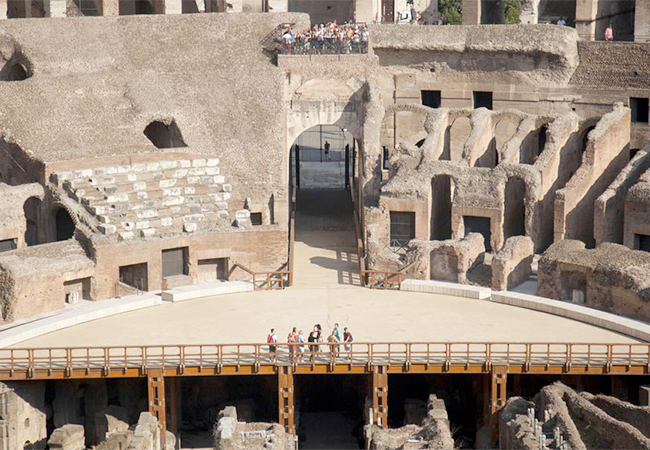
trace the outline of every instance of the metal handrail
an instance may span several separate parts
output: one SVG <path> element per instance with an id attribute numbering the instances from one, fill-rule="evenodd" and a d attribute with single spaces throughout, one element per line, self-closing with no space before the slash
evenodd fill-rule
<path id="1" fill-rule="evenodd" d="M 511 365 L 515 364 L 552 367 L 593 366 L 609 367 L 613 365 L 650 367 L 650 344 L 635 343 L 631 344 L 546 343 L 536 342 L 523 343 L 501 342 L 383 342 L 363 343 L 331 343 L 277 344 L 277 359 L 264 357 L 269 354 L 268 344 L 258 343 L 146 346 L 92 347 L 61 347 L 22 349 L 0 349 L 0 373 L 23 371 L 39 372 L 83 370 L 138 369 L 144 367 L 160 367 L 174 369 L 180 367 L 250 366 L 265 365 L 336 363 L 364 366 L 381 365 L 395 366 L 418 364 L 451 366 L 458 365 L 484 365 L 488 367 L 493 364 Z M 320 353 L 313 352 L 315 360 L 311 362 L 312 348 L 320 346 Z M 304 349 L 304 357 L 298 361 L 298 348 Z"/>

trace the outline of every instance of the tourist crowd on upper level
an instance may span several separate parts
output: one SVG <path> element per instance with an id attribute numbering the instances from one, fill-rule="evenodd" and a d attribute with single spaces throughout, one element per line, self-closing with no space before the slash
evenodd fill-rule
<path id="1" fill-rule="evenodd" d="M 363 53 L 367 53 L 369 34 L 366 24 L 347 23 L 339 25 L 335 21 L 325 24 L 314 25 L 312 29 L 295 32 L 290 28 L 286 29 L 282 37 L 283 54 L 332 54 Z"/>

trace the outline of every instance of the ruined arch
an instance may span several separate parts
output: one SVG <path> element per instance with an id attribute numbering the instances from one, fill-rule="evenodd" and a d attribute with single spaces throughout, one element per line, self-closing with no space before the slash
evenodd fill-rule
<path id="1" fill-rule="evenodd" d="M 446 139 L 444 154 L 448 154 L 451 161 L 459 161 L 463 159 L 463 152 L 465 144 L 471 132 L 471 123 L 469 117 L 462 116 L 455 118 L 448 129 L 449 131 L 449 140 Z M 447 143 L 448 145 L 448 152 L 447 149 Z"/>
<path id="2" fill-rule="evenodd" d="M 509 237 L 522 235 L 526 235 L 525 214 L 526 181 L 519 177 L 513 176 L 507 180 L 504 192 L 504 240 L 507 240 Z"/>
<path id="3" fill-rule="evenodd" d="M 452 208 L 455 189 L 455 181 L 450 175 L 444 174 L 434 176 L 431 182 L 431 222 L 430 229 L 431 231 L 430 240 L 442 240 L 451 239 L 452 235 Z"/>
<path id="4" fill-rule="evenodd" d="M 76 227 L 76 222 L 73 217 L 74 217 L 67 208 L 60 204 L 54 204 L 50 212 L 51 217 L 52 229 L 52 241 L 62 241 L 67 240 L 73 237 Z"/>
<path id="5" fill-rule="evenodd" d="M 167 148 L 171 148 L 186 147 L 180 130 L 173 118 L 169 123 L 165 123 L 165 121 L 153 121 L 147 125 L 143 132 L 148 139 L 158 148 L 164 149 Z"/>
<path id="6" fill-rule="evenodd" d="M 515 121 L 508 117 L 504 117 L 497 122 L 494 128 L 494 137 L 496 145 L 496 150 L 500 153 L 502 152 L 503 148 L 508 141 L 512 139 L 516 132 L 519 125 L 519 121 Z"/>
<path id="7" fill-rule="evenodd" d="M 40 243 L 39 228 L 40 230 L 40 214 L 42 203 L 38 197 L 30 197 L 24 202 L 23 208 L 26 224 L 24 239 L 27 246 L 32 246 Z"/>

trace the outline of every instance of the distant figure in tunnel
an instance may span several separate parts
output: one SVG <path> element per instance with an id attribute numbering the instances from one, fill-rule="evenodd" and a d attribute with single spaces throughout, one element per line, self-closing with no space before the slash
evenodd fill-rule
<path id="1" fill-rule="evenodd" d="M 325 154 L 327 162 L 328 161 L 332 160 L 331 159 L 329 152 L 330 150 L 330 144 L 327 140 L 324 145 Z"/>
<path id="2" fill-rule="evenodd" d="M 611 24 L 606 28 L 605 33 L 605 40 L 608 41 L 613 41 L 613 28 Z"/>

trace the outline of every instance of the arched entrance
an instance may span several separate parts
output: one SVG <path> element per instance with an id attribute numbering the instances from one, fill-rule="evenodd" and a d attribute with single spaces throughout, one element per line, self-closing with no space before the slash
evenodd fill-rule
<path id="1" fill-rule="evenodd" d="M 291 147 L 290 160 L 290 191 L 296 190 L 294 265 L 294 281 L 296 285 L 329 286 L 340 284 L 355 284 L 359 282 L 354 223 L 353 197 L 357 191 L 358 173 L 356 169 L 358 142 L 349 131 L 335 125 L 323 124 L 309 128 L 299 135 Z"/>
<path id="2" fill-rule="evenodd" d="M 66 209 L 62 207 L 58 207 L 52 211 L 53 221 L 55 226 L 54 239 L 56 241 L 63 241 L 72 238 L 74 234 L 75 228 L 75 223 L 70 215 Z"/>

